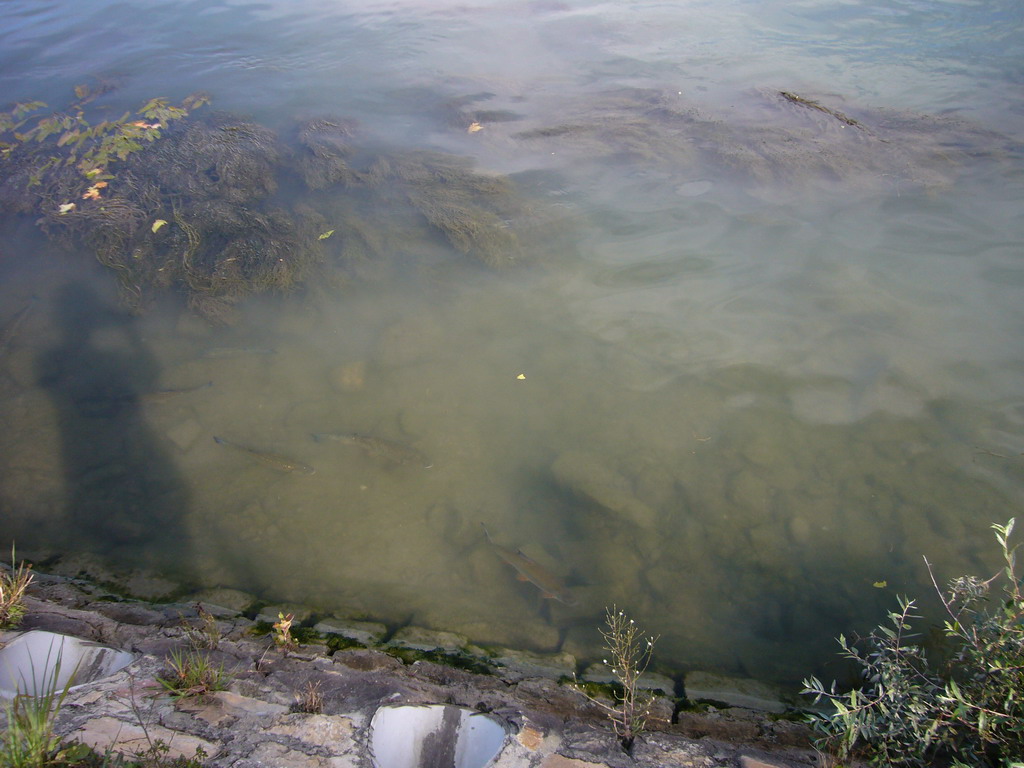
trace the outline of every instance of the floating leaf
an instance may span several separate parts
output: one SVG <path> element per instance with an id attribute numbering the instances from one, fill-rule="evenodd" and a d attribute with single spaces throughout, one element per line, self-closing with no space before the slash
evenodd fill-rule
<path id="1" fill-rule="evenodd" d="M 61 204 L 58 207 L 60 215 L 63 215 L 75 209 L 76 205 L 75 203 L 67 203 Z"/>
<path id="2" fill-rule="evenodd" d="M 154 221 L 154 222 L 151 228 L 151 232 L 155 233 L 162 227 L 167 224 L 167 221 L 162 219 L 158 219 Z"/>
<path id="3" fill-rule="evenodd" d="M 523 373 L 519 373 L 516 378 L 519 380 L 524 380 L 526 379 L 526 375 Z"/>
<path id="4" fill-rule="evenodd" d="M 334 234 L 335 230 L 331 229 L 319 235 L 318 240 L 325 240 L 329 238 Z"/>
<path id="5" fill-rule="evenodd" d="M 474 133 L 479 131 L 483 129 L 483 126 L 479 122 L 475 121 L 468 126 L 467 133 Z"/>
<path id="6" fill-rule="evenodd" d="M 875 581 L 872 585 L 876 588 L 883 588 L 887 587 L 887 581 L 883 580 L 879 581 Z"/>

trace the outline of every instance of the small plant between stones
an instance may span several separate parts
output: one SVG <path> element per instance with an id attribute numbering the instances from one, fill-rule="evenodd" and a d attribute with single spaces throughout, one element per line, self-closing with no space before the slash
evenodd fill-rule
<path id="1" fill-rule="evenodd" d="M 296 700 L 292 708 L 293 711 L 302 713 L 313 714 L 320 714 L 323 712 L 324 698 L 320 681 L 308 680 L 296 696 Z"/>
<path id="2" fill-rule="evenodd" d="M 1012 518 L 1006 525 L 992 524 L 1006 567 L 985 581 L 969 575 L 951 580 L 945 593 L 936 582 L 930 562 L 924 560 L 947 616 L 943 632 L 949 642 L 945 653 L 938 661 L 928 658 L 916 634 L 911 633 L 911 620 L 920 619 L 914 600 L 899 597 L 899 610 L 889 612 L 889 625 L 876 628 L 857 647 L 841 635 L 839 641 L 843 655 L 860 666 L 865 685 L 846 693 L 837 692 L 835 682 L 827 689 L 815 676 L 805 680 L 803 693 L 832 704 L 832 712 L 812 715 L 812 724 L 821 736 L 816 746 L 845 765 L 852 760 L 866 760 L 870 765 L 898 768 L 940 766 L 962 768 L 1024 768 L 1024 590 L 1016 570 L 1015 547 L 1008 546 L 1015 522 Z M 990 589 L 1002 577 L 1002 595 L 990 595 Z"/>
<path id="3" fill-rule="evenodd" d="M 0 736 L 0 765 L 4 768 L 33 768 L 58 764 L 62 761 L 61 738 L 54 732 L 54 723 L 72 684 L 73 678 L 60 690 L 57 684 L 61 666 L 61 658 L 58 654 L 51 674 L 45 685 L 44 691 L 35 695 L 20 693 L 11 701 L 4 704 L 7 727 Z"/>
<path id="4" fill-rule="evenodd" d="M 14 545 L 12 545 L 10 571 L 0 571 L 0 629 L 11 629 L 19 625 L 25 613 L 24 596 L 27 589 L 33 580 L 34 576 L 31 572 L 31 567 L 24 561 L 17 565 Z"/>
<path id="5" fill-rule="evenodd" d="M 157 676 L 156 681 L 174 698 L 201 696 L 214 691 L 225 690 L 229 681 L 229 676 L 225 671 L 222 664 L 216 665 L 203 653 L 193 648 L 188 650 L 173 650 L 168 660 L 163 676 Z"/>
<path id="6" fill-rule="evenodd" d="M 296 641 L 292 635 L 291 628 L 294 621 L 294 616 L 292 613 L 284 614 L 279 612 L 278 617 L 278 621 L 272 625 L 272 636 L 275 647 L 285 652 L 292 650 L 296 647 Z"/>
<path id="7" fill-rule="evenodd" d="M 640 689 L 639 679 L 646 672 L 651 660 L 657 636 L 645 636 L 639 626 L 622 611 L 613 606 L 606 610 L 606 629 L 601 631 L 608 657 L 602 660 L 621 685 L 621 691 L 615 691 L 612 705 L 588 692 L 584 685 L 576 681 L 574 688 L 605 712 L 624 751 L 631 753 L 635 740 L 644 729 L 654 700 L 654 694 Z"/>
<path id="8" fill-rule="evenodd" d="M 216 649 L 220 642 L 221 636 L 216 617 L 203 607 L 201 603 L 195 603 L 197 617 L 195 621 L 190 621 L 182 616 L 182 628 L 192 648 L 197 649 Z"/>

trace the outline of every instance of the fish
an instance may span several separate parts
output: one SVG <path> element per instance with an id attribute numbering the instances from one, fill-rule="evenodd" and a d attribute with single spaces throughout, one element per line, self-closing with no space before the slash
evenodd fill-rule
<path id="1" fill-rule="evenodd" d="M 544 567 L 518 550 L 514 551 L 499 545 L 493 541 L 485 524 L 481 522 L 487 540 L 499 557 L 516 570 L 518 579 L 530 582 L 540 590 L 544 598 L 556 600 L 568 606 L 576 606 L 579 602 L 567 586 L 554 574 Z"/>
<path id="2" fill-rule="evenodd" d="M 209 381 L 204 383 L 180 388 L 169 388 L 142 393 L 138 398 L 144 402 L 153 403 L 161 403 L 173 399 L 179 395 L 193 392 L 213 385 L 213 381 Z"/>
<path id="3" fill-rule="evenodd" d="M 276 350 L 271 348 L 253 347 L 212 347 L 203 352 L 202 357 L 209 359 L 222 359 L 251 356 L 263 356 L 276 354 Z"/>
<path id="4" fill-rule="evenodd" d="M 0 330 L 0 354 L 5 353 L 18 333 L 38 301 L 37 297 L 33 296 L 28 303 L 17 311 Z"/>
<path id="5" fill-rule="evenodd" d="M 396 465 L 419 465 L 424 468 L 431 468 L 433 464 L 430 459 L 418 450 L 399 442 L 373 436 L 354 433 L 342 433 L 311 433 L 312 439 L 317 442 L 334 441 L 359 447 L 368 455 L 384 459 Z"/>
<path id="6" fill-rule="evenodd" d="M 213 440 L 217 443 L 229 447 L 246 454 L 254 460 L 279 471 L 310 475 L 316 471 L 313 467 L 280 455 L 239 444 L 219 436 L 213 436 Z"/>

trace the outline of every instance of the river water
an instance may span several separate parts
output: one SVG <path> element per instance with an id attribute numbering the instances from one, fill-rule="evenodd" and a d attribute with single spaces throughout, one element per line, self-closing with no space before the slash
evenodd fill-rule
<path id="1" fill-rule="evenodd" d="M 164 295 L 138 318 L 118 310 L 116 280 L 84 249 L 59 248 L 25 218 L 4 217 L 0 247 L 0 322 L 29 307 L 3 351 L 0 540 L 31 553 L 92 553 L 122 566 L 162 569 L 199 586 L 229 586 L 332 614 L 458 630 L 477 642 L 596 656 L 605 607 L 618 605 L 659 638 L 656 659 L 666 670 L 703 669 L 793 683 L 835 659 L 835 636 L 868 631 L 903 594 L 929 598 L 928 556 L 939 582 L 966 573 L 990 576 L 999 564 L 990 525 L 1020 513 L 1024 496 L 1024 90 L 1024 9 L 1016 2 L 865 1 L 539 2 L 52 2 L 12 0 L 0 4 L 0 90 L 6 100 L 65 104 L 83 80 L 117 83 L 105 101 L 117 114 L 159 95 L 177 101 L 199 89 L 211 95 L 212 109 L 244 115 L 288 140 L 301 120 L 320 115 L 345 116 L 375 146 L 445 152 L 473 160 L 477 172 L 509 176 L 534 212 L 507 224 L 532 229 L 513 265 L 487 268 L 435 238 L 406 241 L 336 279 L 246 301 L 230 328 L 210 325 Z M 347 442 L 310 439 L 322 432 L 367 434 L 415 449 L 427 458 L 401 464 Z M 547 599 L 501 557 L 520 549 L 542 587 L 564 585 L 563 601 Z M 238 445 L 285 456 L 316 471 L 281 473 Z M 68 380 L 91 382 L 99 398 L 69 397 Z M 171 398 L 144 394 L 196 387 Z"/>

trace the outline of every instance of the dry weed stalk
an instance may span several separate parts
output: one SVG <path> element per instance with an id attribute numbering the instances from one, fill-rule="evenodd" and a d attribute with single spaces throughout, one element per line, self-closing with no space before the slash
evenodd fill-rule
<path id="1" fill-rule="evenodd" d="M 641 690 L 639 684 L 640 677 L 646 672 L 651 660 L 657 636 L 645 636 L 634 620 L 614 606 L 606 610 L 606 630 L 601 631 L 609 657 L 602 660 L 609 667 L 623 690 L 617 691 L 612 706 L 590 694 L 578 682 L 576 688 L 589 700 L 601 708 L 607 715 L 624 750 L 629 753 L 637 736 L 643 731 L 654 699 L 653 693 Z"/>
<path id="2" fill-rule="evenodd" d="M 319 714 L 323 712 L 324 698 L 320 681 L 308 680 L 297 696 L 294 710 L 302 713 Z"/>

